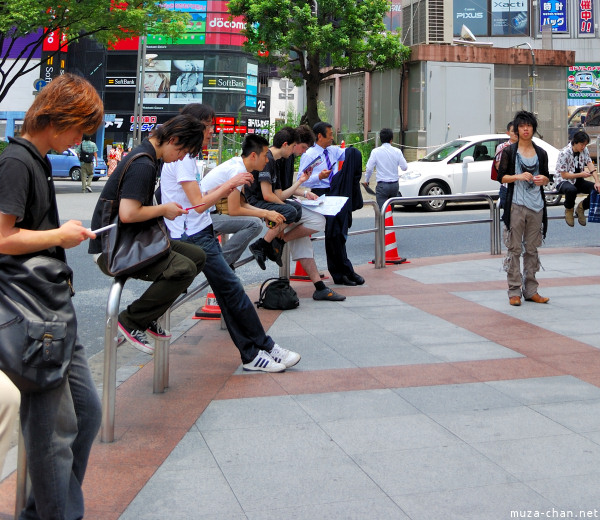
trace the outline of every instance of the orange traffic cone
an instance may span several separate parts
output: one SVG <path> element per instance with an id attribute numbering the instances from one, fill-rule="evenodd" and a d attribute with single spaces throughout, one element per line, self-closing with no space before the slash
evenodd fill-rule
<path id="1" fill-rule="evenodd" d="M 214 293 L 211 292 L 207 293 L 205 306 L 195 313 L 194 319 L 215 320 L 220 320 L 221 316 L 221 310 L 218 304 Z"/>
<path id="2" fill-rule="evenodd" d="M 388 265 L 406 263 L 407 259 L 399 256 L 396 243 L 395 231 L 391 230 L 386 230 L 385 237 L 385 263 Z M 385 226 L 394 226 L 393 217 L 392 206 L 388 204 L 385 214 Z M 370 263 L 375 263 L 374 260 Z"/>
<path id="3" fill-rule="evenodd" d="M 339 172 L 342 168 L 344 161 L 345 160 L 340 160 L 342 161 L 338 161 L 338 170 Z M 343 139 L 340 145 L 340 148 L 345 149 L 345 142 Z"/>
<path id="4" fill-rule="evenodd" d="M 299 281 L 310 281 L 310 279 L 308 275 L 304 269 L 299 261 L 297 261 L 296 264 L 295 271 L 294 273 L 290 275 L 290 280 Z"/>

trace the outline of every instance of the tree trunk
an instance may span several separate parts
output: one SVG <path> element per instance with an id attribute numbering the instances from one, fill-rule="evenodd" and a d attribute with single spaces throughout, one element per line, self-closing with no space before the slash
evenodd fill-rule
<path id="1" fill-rule="evenodd" d="M 309 66 L 307 76 L 305 78 L 307 97 L 307 108 L 305 118 L 308 125 L 312 128 L 312 126 L 321 120 L 318 114 L 318 95 L 320 82 L 319 59 L 318 55 L 308 57 Z"/>

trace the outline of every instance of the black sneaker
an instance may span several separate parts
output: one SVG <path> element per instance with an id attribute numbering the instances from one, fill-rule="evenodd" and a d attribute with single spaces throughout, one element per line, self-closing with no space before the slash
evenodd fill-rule
<path id="1" fill-rule="evenodd" d="M 259 243 L 259 240 L 249 245 L 249 250 L 253 255 L 258 265 L 262 270 L 266 270 L 266 261 L 267 257 L 265 252 Z"/>
<path id="2" fill-rule="evenodd" d="M 152 355 L 154 354 L 154 346 L 149 343 L 146 333 L 142 330 L 135 329 L 131 329 L 120 322 L 118 324 L 118 328 L 123 335 L 126 340 L 137 349 L 147 354 Z"/>
<path id="3" fill-rule="evenodd" d="M 271 260 L 275 262 L 279 267 L 283 267 L 282 257 L 283 249 L 286 243 L 281 239 L 276 237 L 272 240 L 270 249 L 267 253 L 267 257 Z"/>
<path id="4" fill-rule="evenodd" d="M 171 335 L 168 331 L 164 330 L 160 324 L 156 321 L 152 321 L 148 326 L 145 332 L 156 338 L 161 339 L 167 339 L 171 337 Z"/>

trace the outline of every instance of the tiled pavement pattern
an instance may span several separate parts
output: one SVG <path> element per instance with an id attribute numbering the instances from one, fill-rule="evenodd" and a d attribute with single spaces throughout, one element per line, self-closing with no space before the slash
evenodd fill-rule
<path id="1" fill-rule="evenodd" d="M 238 353 L 217 322 L 198 322 L 172 345 L 170 387 L 165 394 L 152 395 L 152 362 L 131 376 L 117 391 L 116 443 L 95 445 L 86 479 L 87 519 L 224 519 L 321 519 L 506 520 L 516 513 L 600 513 L 600 305 L 600 250 L 590 248 L 579 250 L 542 250 L 541 294 L 552 298 L 547 306 L 526 302 L 519 308 L 509 306 L 500 258 L 482 254 L 422 259 L 380 270 L 364 265 L 359 271 L 368 282 L 362 287 L 335 287 L 349 297 L 344 303 L 313 302 L 311 284 L 293 283 L 301 298 L 301 308 L 287 312 L 260 311 L 261 319 L 277 342 L 302 354 L 302 362 L 284 374 L 246 374 L 240 370 Z M 0 519 L 11 518 L 15 484 L 13 475 L 0 484 Z"/>

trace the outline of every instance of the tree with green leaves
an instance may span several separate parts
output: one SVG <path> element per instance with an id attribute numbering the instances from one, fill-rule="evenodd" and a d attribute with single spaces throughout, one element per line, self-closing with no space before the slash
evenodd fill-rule
<path id="1" fill-rule="evenodd" d="M 0 2 L 0 47 L 2 51 L 0 58 L 0 102 L 4 99 L 10 89 L 18 78 L 41 66 L 40 62 L 33 57 L 39 54 L 46 35 L 51 33 L 60 39 L 62 48 L 85 38 L 91 38 L 105 46 L 122 39 L 149 33 L 177 37 L 183 32 L 189 18 L 187 14 L 170 11 L 163 7 L 163 2 L 156 0 L 131 0 L 127 2 L 100 0 L 5 0 Z M 19 52 L 16 59 L 7 57 L 16 51 L 20 39 L 24 37 L 28 37 L 24 46 Z M 60 47 L 50 56 L 61 52 Z"/>
<path id="2" fill-rule="evenodd" d="M 318 91 L 321 81 L 334 75 L 358 72 L 370 72 L 400 67 L 409 57 L 410 49 L 401 43 L 400 35 L 386 30 L 383 20 L 384 16 L 390 9 L 390 2 L 386 0 L 229 0 L 228 11 L 234 16 L 243 16 L 247 23 L 244 33 L 247 38 L 246 49 L 260 56 L 269 53 L 263 59 L 279 68 L 280 74 L 294 81 L 296 85 L 306 84 L 307 96 L 307 111 L 305 119 L 311 126 L 320 120 L 317 109 Z"/>

